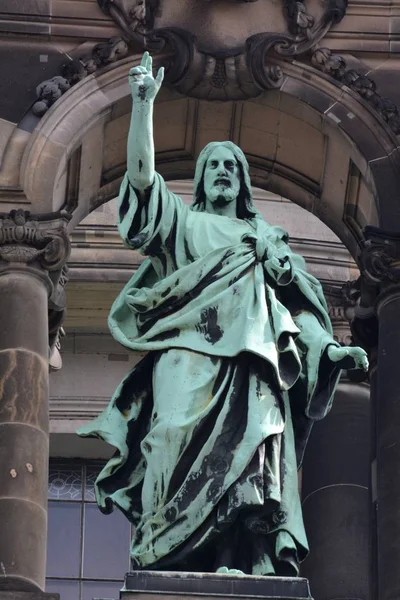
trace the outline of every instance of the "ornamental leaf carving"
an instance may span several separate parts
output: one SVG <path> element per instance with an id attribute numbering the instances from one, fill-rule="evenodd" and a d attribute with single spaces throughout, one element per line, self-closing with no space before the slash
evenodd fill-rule
<path id="1" fill-rule="evenodd" d="M 52 105 L 67 91 L 74 85 L 89 75 L 93 74 L 99 69 L 119 60 L 128 54 L 128 45 L 121 37 L 112 37 L 110 39 L 95 45 L 89 54 L 85 56 L 79 56 L 63 66 L 61 76 L 54 77 L 39 84 L 36 89 L 37 101 L 33 104 L 32 110 L 35 116 L 39 117 L 43 116 Z"/>
<path id="2" fill-rule="evenodd" d="M 34 217 L 28 212 L 19 209 L 12 211 L 8 214 L 0 214 L 0 258 L 7 263 L 23 263 L 27 264 L 37 261 L 41 267 L 48 271 L 54 271 L 61 270 L 69 255 L 70 249 L 70 242 L 65 225 L 69 217 L 55 213 L 54 219 L 44 220 L 41 216 Z"/>
<path id="3" fill-rule="evenodd" d="M 34 248 L 28 246 L 18 245 L 5 245 L 0 248 L 0 258 L 8 262 L 16 262 L 27 263 L 31 262 L 36 259 L 44 253 L 44 250 L 38 250 Z"/>
<path id="4" fill-rule="evenodd" d="M 339 55 L 335 55 L 329 48 L 318 48 L 313 53 L 311 57 L 311 64 L 319 70 L 352 89 L 356 93 L 364 100 L 375 110 L 376 110 L 396 135 L 400 135 L 400 113 L 398 108 L 393 102 L 386 98 L 380 96 L 376 88 L 376 83 L 369 77 L 354 69 L 349 69 L 344 58 Z"/>

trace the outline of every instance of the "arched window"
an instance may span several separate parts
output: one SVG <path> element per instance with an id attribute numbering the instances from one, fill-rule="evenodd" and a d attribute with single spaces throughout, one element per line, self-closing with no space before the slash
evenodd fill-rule
<path id="1" fill-rule="evenodd" d="M 131 528 L 126 518 L 117 510 L 106 516 L 100 512 L 95 500 L 94 482 L 103 465 L 98 462 L 66 461 L 50 461 L 48 497 L 48 539 L 46 592 L 60 592 L 62 600 L 91 600 L 95 598 L 118 598 L 125 574 L 129 569 L 129 549 L 131 537 Z"/>

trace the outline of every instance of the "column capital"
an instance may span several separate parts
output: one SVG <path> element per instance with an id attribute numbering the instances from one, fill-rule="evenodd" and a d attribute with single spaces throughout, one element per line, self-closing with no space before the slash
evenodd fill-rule
<path id="1" fill-rule="evenodd" d="M 34 275 L 41 277 L 46 283 L 51 295 L 70 253 L 70 242 L 67 230 L 67 225 L 71 217 L 66 211 L 41 215 L 34 215 L 27 211 L 19 209 L 4 213 L 0 213 L 0 275 L 7 273 L 18 271 L 30 272 Z"/>

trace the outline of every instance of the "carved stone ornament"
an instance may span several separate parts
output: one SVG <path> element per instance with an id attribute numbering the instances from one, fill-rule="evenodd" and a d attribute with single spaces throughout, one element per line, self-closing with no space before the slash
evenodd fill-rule
<path id="1" fill-rule="evenodd" d="M 31 263 L 35 260 L 44 270 L 53 271 L 61 270 L 68 257 L 70 249 L 70 242 L 65 226 L 70 217 L 66 215 L 59 215 L 54 219 L 46 219 L 46 215 L 32 216 L 29 212 L 20 209 L 12 211 L 8 214 L 0 214 L 0 259 L 7 263 Z"/>
<path id="2" fill-rule="evenodd" d="M 365 241 L 360 259 L 362 272 L 369 284 L 386 288 L 400 283 L 400 234 L 389 232 L 373 226 L 367 226 L 364 231 Z"/>
<path id="3" fill-rule="evenodd" d="M 89 54 L 84 56 L 79 56 L 63 66 L 61 75 L 56 76 L 39 84 L 36 89 L 37 99 L 32 108 L 34 115 L 41 118 L 53 104 L 71 87 L 89 75 L 93 74 L 98 69 L 106 66 L 124 57 L 128 54 L 128 46 L 126 42 L 119 37 L 113 37 L 96 45 L 95 45 Z"/>
<path id="4" fill-rule="evenodd" d="M 376 85 L 373 80 L 354 69 L 347 68 L 346 62 L 342 56 L 333 54 L 331 50 L 327 48 L 318 48 L 313 53 L 311 57 L 311 64 L 319 70 L 335 79 L 350 88 L 375 109 L 386 122 L 396 135 L 400 135 L 400 116 L 398 107 L 393 102 L 386 98 L 381 97 L 376 90 Z"/>
<path id="5" fill-rule="evenodd" d="M 69 255 L 71 246 L 66 226 L 71 217 L 66 213 L 56 213 L 49 215 L 41 215 L 35 216 L 21 209 L 11 211 L 9 214 L 0 213 L 0 273 L 5 271 L 28 270 L 41 274 L 49 289 L 49 307 L 56 310 L 63 310 L 65 305 L 63 288 L 65 284 L 65 277 L 63 278 L 64 267 Z"/>
<path id="6" fill-rule="evenodd" d="M 173 50 L 166 66 L 166 80 L 177 88 L 181 93 L 195 97 L 221 100 L 244 99 L 257 96 L 262 90 L 279 87 L 283 80 L 282 70 L 271 59 L 275 57 L 290 58 L 303 54 L 314 48 L 333 24 L 339 22 L 345 14 L 347 0 L 326 0 L 322 2 L 307 0 L 307 4 L 296 0 L 284 0 L 274 3 L 268 0 L 166 0 L 97 0 L 100 6 L 117 24 L 125 41 L 129 43 L 139 41 L 153 54 L 166 50 Z"/>
<path id="7" fill-rule="evenodd" d="M 64 288 L 68 279 L 68 268 L 66 264 L 70 253 L 71 245 L 66 226 L 71 216 L 64 212 L 35 216 L 19 208 L 7 214 L 0 212 L 0 273 L 14 271 L 29 271 L 41 276 L 49 291 L 49 350 L 51 354 L 60 337 L 60 332 L 65 313 L 66 299 Z"/>

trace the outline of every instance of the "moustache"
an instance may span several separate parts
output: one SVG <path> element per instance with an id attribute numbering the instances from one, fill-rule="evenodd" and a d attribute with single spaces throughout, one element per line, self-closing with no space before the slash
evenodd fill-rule
<path id="1" fill-rule="evenodd" d="M 232 185 L 230 180 L 226 178 L 217 178 L 214 183 L 215 186 L 222 185 L 226 187 L 231 187 L 231 185 Z"/>

